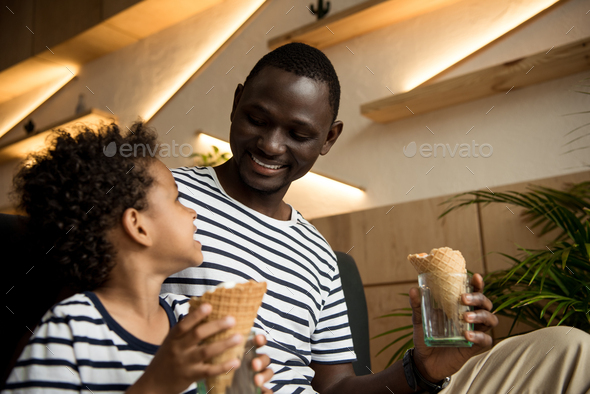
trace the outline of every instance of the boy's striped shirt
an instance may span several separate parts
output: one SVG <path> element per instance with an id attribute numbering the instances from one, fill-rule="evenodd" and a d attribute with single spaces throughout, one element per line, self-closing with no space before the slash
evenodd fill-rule
<path id="1" fill-rule="evenodd" d="M 335 254 L 320 233 L 294 209 L 289 221 L 276 220 L 252 210 L 226 194 L 211 167 L 178 168 L 172 171 L 178 186 L 182 203 L 197 212 L 195 239 L 202 243 L 204 262 L 201 267 L 189 268 L 167 279 L 161 291 L 197 297 L 224 281 L 242 282 L 250 279 L 267 282 L 267 291 L 255 322 L 255 331 L 266 334 L 269 343 L 258 352 L 269 354 L 275 375 L 268 386 L 278 393 L 312 392 L 311 381 L 315 372 L 309 367 L 310 362 L 329 364 L 347 363 L 355 360 L 346 307 Z"/>
<path id="2" fill-rule="evenodd" d="M 20 356 L 7 381 L 4 393 L 61 393 L 65 392 L 96 393 L 121 393 L 138 380 L 153 358 L 159 346 L 142 341 L 128 332 L 111 317 L 95 294 L 91 292 L 83 292 L 75 295 L 55 305 L 47 312 Z M 167 294 L 160 297 L 160 304 L 166 311 L 171 327 L 188 312 L 188 301 L 186 297 Z M 196 385 L 192 384 L 185 393 L 196 393 Z"/>

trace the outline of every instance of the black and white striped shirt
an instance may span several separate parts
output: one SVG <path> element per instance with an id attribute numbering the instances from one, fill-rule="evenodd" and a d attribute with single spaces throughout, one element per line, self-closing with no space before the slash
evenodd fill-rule
<path id="1" fill-rule="evenodd" d="M 195 239 L 202 243 L 204 262 L 200 267 L 186 269 L 166 280 L 161 291 L 197 297 L 224 281 L 242 282 L 250 279 L 267 282 L 267 290 L 253 328 L 261 333 L 266 333 L 268 345 L 258 351 L 270 355 L 274 377 L 267 386 L 277 393 L 291 393 L 314 392 L 310 385 L 315 372 L 309 366 L 310 362 L 329 364 L 349 363 L 356 360 L 349 325 L 346 306 L 335 254 L 320 233 L 294 209 L 289 221 L 280 221 L 256 212 L 227 195 L 219 183 L 214 169 L 210 167 L 178 168 L 172 171 L 178 186 L 182 203 L 197 212 Z"/>
<path id="2" fill-rule="evenodd" d="M 83 292 L 75 295 L 57 304 L 46 313 L 41 323 L 20 356 L 6 384 L 4 393 L 61 393 L 65 392 L 94 393 L 121 393 L 138 380 L 153 358 L 159 346 L 142 341 L 128 332 L 111 317 L 95 294 L 91 292 Z M 166 311 L 171 327 L 183 316 L 188 313 L 188 301 L 186 297 L 167 294 L 160 297 L 160 304 Z M 196 393 L 196 386 L 194 382 L 184 393 Z"/>

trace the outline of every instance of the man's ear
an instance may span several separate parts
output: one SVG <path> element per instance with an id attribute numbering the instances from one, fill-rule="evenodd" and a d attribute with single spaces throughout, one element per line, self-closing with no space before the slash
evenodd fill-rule
<path id="1" fill-rule="evenodd" d="M 121 221 L 124 232 L 133 240 L 139 244 L 145 246 L 152 246 L 153 242 L 150 232 L 148 230 L 145 218 L 140 212 L 133 208 L 127 208 L 122 215 L 122 221 Z"/>
<path id="2" fill-rule="evenodd" d="M 236 109 L 244 89 L 244 85 L 240 84 L 237 85 L 234 95 L 234 98 L 232 106 L 232 110 L 230 114 L 230 121 L 234 120 L 233 119 L 234 113 Z"/>
<path id="3" fill-rule="evenodd" d="M 329 132 L 323 145 L 320 152 L 321 155 L 326 155 L 334 144 L 340 135 L 342 131 L 343 127 L 343 122 L 338 120 L 333 122 Z"/>

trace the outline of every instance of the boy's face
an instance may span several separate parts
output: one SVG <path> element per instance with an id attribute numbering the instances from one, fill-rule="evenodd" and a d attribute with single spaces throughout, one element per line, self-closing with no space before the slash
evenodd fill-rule
<path id="1" fill-rule="evenodd" d="M 178 199 L 178 191 L 177 186 L 169 169 L 160 160 L 155 160 L 150 166 L 150 171 L 155 180 L 147 195 L 148 206 L 145 212 L 151 233 L 152 243 L 151 249 L 157 260 L 166 265 L 161 267 L 167 271 L 176 272 L 188 267 L 201 265 L 203 258 L 200 242 L 194 240 L 193 236 L 197 229 L 194 223 L 197 215 L 195 211 L 181 204 Z"/>

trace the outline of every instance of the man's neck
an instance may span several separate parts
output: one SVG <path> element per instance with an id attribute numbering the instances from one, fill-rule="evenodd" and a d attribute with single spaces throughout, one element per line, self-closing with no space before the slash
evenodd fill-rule
<path id="1" fill-rule="evenodd" d="M 250 208 L 262 214 L 278 220 L 289 220 L 291 216 L 291 207 L 284 202 L 283 198 L 288 190 L 288 186 L 272 194 L 267 194 L 258 192 L 252 189 L 243 182 L 238 173 L 235 163 L 231 160 L 219 166 L 214 168 L 218 179 L 225 192 L 231 197 Z"/>

